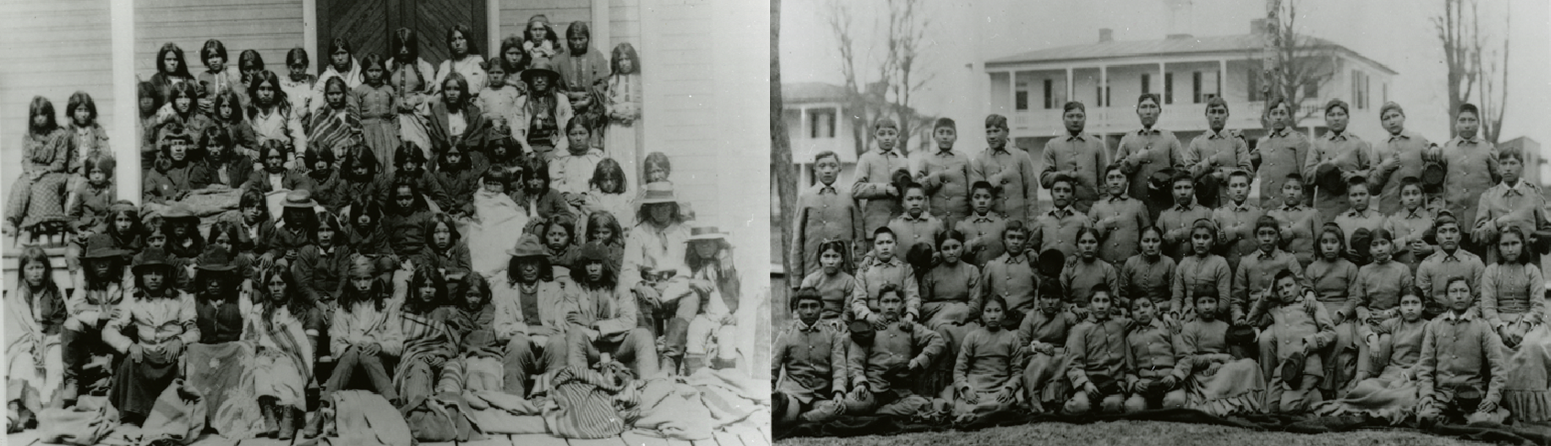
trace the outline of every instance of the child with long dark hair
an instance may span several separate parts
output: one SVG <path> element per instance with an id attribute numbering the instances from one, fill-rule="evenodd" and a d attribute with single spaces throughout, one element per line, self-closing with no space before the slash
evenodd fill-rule
<path id="1" fill-rule="evenodd" d="M 5 231 L 15 235 L 18 229 L 29 229 L 41 222 L 64 220 L 70 143 L 68 133 L 57 124 L 56 115 L 52 103 L 45 98 L 38 96 L 33 98 L 29 106 L 27 129 L 22 139 L 22 173 L 13 185 L 8 200 Z"/>
<path id="2" fill-rule="evenodd" d="M 295 262 L 303 249 L 316 243 L 313 237 L 318 225 L 316 208 L 317 204 L 312 198 L 309 191 L 304 189 L 292 191 L 286 194 L 280 221 L 272 226 L 269 231 L 263 234 L 266 250 L 261 252 L 259 258 L 261 264 L 273 264 L 284 267 L 288 267 Z"/>
<path id="3" fill-rule="evenodd" d="M 611 55 L 612 74 L 606 82 L 605 113 L 607 117 L 603 148 L 607 157 L 618 160 L 627 172 L 637 172 L 642 127 L 638 123 L 642 118 L 641 110 L 642 92 L 640 66 L 640 60 L 634 47 L 629 42 L 622 42 L 614 48 Z"/>
<path id="4" fill-rule="evenodd" d="M 547 219 L 557 215 L 571 215 L 571 209 L 561 194 L 551 187 L 551 180 L 549 176 L 548 163 L 541 157 L 529 157 L 524 165 L 524 176 L 522 177 L 521 188 L 513 192 L 513 199 L 527 210 L 530 216 L 543 219 Z"/>
<path id="5" fill-rule="evenodd" d="M 201 111 L 197 105 L 201 93 L 197 83 L 191 82 L 184 82 L 172 86 L 167 102 L 157 113 L 156 122 L 156 130 L 150 141 L 159 147 L 166 136 L 170 134 L 185 133 L 189 135 L 201 135 L 205 128 L 214 124 L 209 116 Z"/>
<path id="6" fill-rule="evenodd" d="M 492 301 L 491 286 L 486 278 L 479 274 L 469 274 L 459 281 L 452 303 L 437 310 L 438 317 L 445 322 L 460 346 L 458 355 L 444 365 L 443 376 L 461 377 L 463 391 L 505 391 L 502 346 L 495 335 L 496 308 Z M 552 363 L 559 365 L 564 354 L 556 350 Z M 553 336 L 559 349 L 564 349 L 562 336 Z M 510 394 L 525 396 L 525 392 L 519 390 Z M 532 360 L 531 350 L 525 359 Z"/>
<path id="7" fill-rule="evenodd" d="M 585 223 L 585 231 L 582 231 L 583 236 L 579 243 L 597 243 L 603 246 L 606 251 L 612 267 L 619 268 L 623 258 L 624 242 L 624 235 L 618 220 L 609 212 L 596 212 L 589 215 Z"/>
<path id="8" fill-rule="evenodd" d="M 234 128 L 213 126 L 206 129 L 200 140 L 200 145 L 203 149 L 205 167 L 211 187 L 238 189 L 253 175 L 255 162 L 249 152 L 256 155 L 257 151 L 239 147 L 233 137 Z M 217 106 L 218 109 L 226 106 L 222 104 Z M 253 146 L 256 150 L 259 146 Z"/>
<path id="9" fill-rule="evenodd" d="M 133 270 L 136 280 L 135 290 L 103 329 L 103 340 L 126 357 L 117 370 L 109 397 L 110 403 L 121 412 L 121 419 L 125 424 L 140 425 L 150 413 L 157 398 L 178 376 L 178 365 L 187 345 L 197 342 L 201 338 L 194 297 L 173 287 L 174 265 L 161 249 L 151 248 L 140 253 L 135 260 Z M 134 339 L 125 335 L 126 329 L 135 331 Z"/>
<path id="10" fill-rule="evenodd" d="M 264 235 L 273 228 L 274 223 L 269 211 L 267 200 L 261 192 L 250 190 L 245 190 L 239 200 L 239 209 L 241 216 L 238 222 L 240 239 L 239 244 L 239 250 L 250 252 L 257 256 L 268 251 L 267 242 Z"/>
<path id="11" fill-rule="evenodd" d="M 597 358 L 600 364 L 611 362 L 614 358 L 633 363 L 636 375 L 642 377 L 658 376 L 658 356 L 651 331 L 637 325 L 638 310 L 635 299 L 617 285 L 617 277 L 614 271 L 608 269 L 605 251 L 595 244 L 583 245 L 580 257 L 571 269 L 571 277 L 581 288 L 577 303 L 566 316 L 566 320 L 574 325 L 567 330 L 568 343 L 568 366 L 578 369 L 587 369 Z"/>
<path id="12" fill-rule="evenodd" d="M 611 214 L 623 228 L 634 227 L 633 197 L 628 193 L 628 181 L 625 173 L 626 171 L 619 162 L 611 158 L 604 158 L 598 161 L 590 179 L 579 210 L 583 214 L 590 215 L 602 212 Z"/>
<path id="13" fill-rule="evenodd" d="M 382 183 L 378 174 L 379 161 L 365 146 L 357 145 L 349 149 L 340 163 L 339 171 L 334 182 L 326 187 L 319 196 L 323 205 L 329 212 L 340 213 L 355 200 L 375 201 L 381 194 Z"/>
<path id="14" fill-rule="evenodd" d="M 362 115 L 350 104 L 351 90 L 344 79 L 336 76 L 321 82 L 323 88 L 320 96 L 323 100 L 323 106 L 314 110 L 305 127 L 309 145 L 320 150 L 333 150 L 338 157 L 363 134 Z M 374 150 L 384 149 L 374 147 Z"/>
<path id="15" fill-rule="evenodd" d="M 227 131 L 231 146 L 240 147 L 242 151 L 252 154 L 256 154 L 259 144 L 259 137 L 246 118 L 243 96 L 247 94 L 244 88 L 242 94 L 235 90 L 222 91 L 214 97 L 214 103 L 212 107 L 210 128 L 219 128 Z"/>
<path id="16" fill-rule="evenodd" d="M 429 235 L 425 232 L 426 224 L 432 213 L 416 182 L 406 178 L 402 178 L 392 186 L 390 198 L 387 202 L 382 224 L 389 236 L 393 252 L 399 259 L 419 259 L 416 264 L 428 264 L 425 249 Z"/>
<path id="17" fill-rule="evenodd" d="M 472 272 L 471 257 L 468 245 L 470 241 L 462 238 L 452 217 L 445 213 L 435 213 L 426 219 L 423 231 L 427 243 L 425 259 L 451 282 L 459 281 L 464 276 Z"/>
<path id="18" fill-rule="evenodd" d="M 254 391 L 266 422 L 267 434 L 285 440 L 291 439 L 306 407 L 306 388 L 314 377 L 313 360 L 318 349 L 319 335 L 323 329 L 321 312 L 307 301 L 298 278 L 285 268 L 272 268 L 261 271 L 255 293 L 253 317 L 249 317 L 243 338 L 255 345 L 252 369 L 254 380 Z"/>
<path id="19" fill-rule="evenodd" d="M 435 203 L 439 210 L 451 210 L 451 199 L 432 173 L 424 151 L 410 144 L 401 144 L 393 154 L 394 172 L 390 175 L 383 175 L 381 180 L 385 186 L 378 190 L 378 201 L 389 206 L 393 200 L 393 186 L 407 182 L 415 186 L 418 193 L 423 194 L 428 203 Z"/>
<path id="20" fill-rule="evenodd" d="M 398 107 L 397 102 L 401 94 L 388 81 L 387 65 L 382 56 L 375 54 L 371 54 L 362 59 L 361 65 L 364 70 L 365 80 L 362 84 L 353 88 L 350 93 L 350 101 L 358 110 L 360 122 L 361 142 L 371 149 L 373 153 L 381 157 L 389 156 L 400 144 L 397 127 L 398 117 Z M 323 149 L 333 149 L 333 146 L 325 145 Z"/>
<path id="21" fill-rule="evenodd" d="M 339 298 L 339 309 L 334 312 L 329 328 L 330 352 L 336 359 L 336 366 L 324 389 L 325 401 L 344 387 L 358 370 L 367 374 L 374 391 L 395 403 L 400 402 L 398 392 L 384 364 L 386 358 L 398 356 L 402 352 L 403 340 L 396 324 L 390 302 L 401 302 L 408 289 L 409 271 L 400 270 L 395 274 L 391 286 L 378 278 L 376 268 L 370 259 L 358 255 L 352 259 L 347 281 Z"/>
<path id="22" fill-rule="evenodd" d="M 490 132 L 489 123 L 484 117 L 484 113 L 476 103 L 473 95 L 477 94 L 477 90 L 471 90 L 471 80 L 458 73 L 452 73 L 436 85 L 440 88 L 441 100 L 432 102 L 425 115 L 431 137 L 431 146 L 420 148 L 428 153 L 438 153 L 454 146 L 461 146 L 466 151 L 472 151 L 484 146 Z"/>
<path id="23" fill-rule="evenodd" d="M 343 284 L 351 256 L 355 251 L 349 243 L 349 233 L 339 219 L 330 214 L 321 214 L 313 236 L 315 243 L 301 247 L 295 261 L 291 263 L 291 270 L 299 281 L 298 292 L 314 304 L 331 308 Z"/>
<path id="24" fill-rule="evenodd" d="M 193 135 L 184 132 L 178 123 L 171 123 L 163 128 L 166 135 L 161 141 L 161 156 L 154 167 L 143 180 L 142 193 L 146 202 L 161 205 L 169 205 L 173 202 L 181 201 L 195 190 L 205 188 L 210 182 L 209 172 L 205 165 L 196 159 Z"/>
<path id="25" fill-rule="evenodd" d="M 241 88 L 241 74 L 236 70 L 227 70 L 230 59 L 226 48 L 220 40 L 214 39 L 209 39 L 202 46 L 200 52 L 200 59 L 208 70 L 200 73 L 196 77 L 206 98 L 212 98 L 224 93 L 234 91 Z M 207 115 L 215 112 L 211 103 L 206 100 L 200 104 L 200 110 Z"/>
<path id="26" fill-rule="evenodd" d="M 82 174 L 85 180 L 70 192 L 67 210 L 74 236 L 68 246 L 66 258 L 68 266 L 73 275 L 81 269 L 78 259 L 87 240 L 94 235 L 99 234 L 109 225 L 110 209 L 116 197 L 116 187 L 112 181 L 112 173 L 116 164 L 111 156 L 101 156 L 88 160 Z M 80 277 L 75 277 L 77 287 L 81 286 Z"/>
<path id="27" fill-rule="evenodd" d="M 486 163 L 481 153 L 475 152 L 470 153 L 461 147 L 454 146 L 438 154 L 437 170 L 431 173 L 433 180 L 447 194 L 448 203 L 440 210 L 464 219 L 473 213 L 473 197 L 476 190 L 481 187 L 480 178 L 484 171 L 481 167 Z"/>
<path id="28" fill-rule="evenodd" d="M 296 80 L 297 72 L 293 65 L 290 79 L 282 80 L 272 72 L 264 71 L 257 73 L 247 85 L 247 93 L 250 99 L 246 115 L 255 133 L 256 141 L 260 146 L 270 140 L 278 140 L 294 149 L 305 149 L 309 146 L 305 125 L 310 114 L 307 104 L 311 101 L 312 86 L 309 79 Z M 305 51 L 300 56 L 301 64 L 305 66 Z M 291 50 L 294 54 L 300 48 Z"/>
<path id="29" fill-rule="evenodd" d="M 315 83 L 314 97 L 322 98 L 325 94 L 326 84 L 329 79 L 338 78 L 344 82 L 346 92 L 361 84 L 364 80 L 364 71 L 354 57 L 352 46 L 348 39 L 337 37 L 329 42 L 326 63 L 326 68 Z"/>
<path id="30" fill-rule="evenodd" d="M 194 77 L 189 70 L 183 50 L 176 44 L 168 42 L 159 49 L 156 56 L 156 73 L 151 76 L 150 83 L 154 88 L 162 102 L 170 101 L 172 89 L 175 85 L 194 81 Z"/>
<path id="31" fill-rule="evenodd" d="M 435 68 L 420 56 L 417 32 L 408 28 L 401 28 L 390 34 L 387 68 L 390 73 L 390 84 L 398 94 L 396 113 L 400 140 L 424 148 L 430 148 L 432 142 L 425 119 L 422 114 L 435 88 L 432 78 L 436 75 Z"/>
<path id="32" fill-rule="evenodd" d="M 111 237 L 115 248 L 126 251 L 122 258 L 127 265 L 133 255 L 138 253 L 144 248 L 144 230 L 137 206 L 127 200 L 120 200 L 115 202 L 110 206 L 103 232 Z"/>
<path id="33" fill-rule="evenodd" d="M 732 261 L 732 246 L 727 240 L 727 235 L 712 225 L 693 228 L 686 250 L 685 258 L 689 271 L 688 287 L 693 292 L 702 294 L 703 310 L 690 322 L 684 358 L 684 375 L 690 375 L 708 365 L 713 369 L 728 369 L 737 367 L 740 359 L 750 352 L 739 352 L 740 340 L 738 334 L 739 321 L 747 318 L 745 314 L 747 309 L 741 306 L 741 278 Z"/>
<path id="34" fill-rule="evenodd" d="M 284 145 L 283 141 L 271 139 L 261 145 L 261 160 L 263 164 L 263 169 L 252 173 L 242 188 L 264 194 L 281 190 L 311 189 L 314 187 L 304 170 L 287 167 L 294 158 L 294 154 L 289 146 Z"/>
<path id="35" fill-rule="evenodd" d="M 384 220 L 384 210 L 375 200 L 359 198 L 350 205 L 347 225 L 350 236 L 349 240 L 353 250 L 357 253 L 379 260 L 384 258 L 395 259 L 394 252 L 390 243 L 388 227 Z M 397 264 L 395 260 L 386 265 Z"/>
<path id="36" fill-rule="evenodd" d="M 77 91 L 70 96 L 65 111 L 67 124 L 66 129 L 72 140 L 68 156 L 69 162 L 68 171 L 72 176 L 68 190 L 73 190 L 86 180 L 87 161 L 112 156 L 106 132 L 98 122 L 99 115 L 93 97 L 84 91 Z"/>
<path id="37" fill-rule="evenodd" d="M 449 289 L 447 281 L 432 265 L 418 265 L 408 282 L 408 295 L 396 320 L 389 322 L 397 325 L 403 341 L 403 352 L 393 374 L 397 393 L 404 398 L 402 408 L 417 408 L 423 401 L 431 396 L 444 366 L 457 355 L 458 339 L 440 317 L 444 313 L 439 311 L 448 301 Z"/>
<path id="38" fill-rule="evenodd" d="M 506 192 L 507 184 L 511 182 L 510 177 L 504 170 L 492 168 L 486 171 L 481 178 L 481 189 L 474 193 L 472 219 L 468 227 L 468 240 L 477 240 L 481 242 L 469 245 L 472 270 L 481 274 L 492 274 L 503 269 L 507 263 L 506 249 L 517 242 L 530 221 L 527 211 L 519 206 Z"/>
<path id="39" fill-rule="evenodd" d="M 541 236 L 547 253 L 555 266 L 555 275 L 564 277 L 570 273 L 567 266 L 575 262 L 580 250 L 581 242 L 576 235 L 576 223 L 567 215 L 557 215 L 541 222 L 537 227 L 537 235 Z"/>
<path id="40" fill-rule="evenodd" d="M 88 392 L 98 394 L 107 390 L 94 381 L 86 381 L 81 379 L 84 366 L 90 354 L 107 350 L 102 342 L 102 328 L 123 301 L 127 288 L 122 282 L 128 266 L 123 257 L 128 251 L 116 248 L 110 235 L 99 233 L 86 240 L 81 260 L 84 264 L 80 280 L 65 306 L 70 313 L 61 335 L 63 350 L 64 378 L 64 393 L 62 397 L 67 406 L 73 401 L 84 383 L 88 383 Z"/>
<path id="41" fill-rule="evenodd" d="M 6 356 L 8 378 L 12 384 L 7 403 L 18 406 L 9 408 L 14 416 L 21 409 L 36 413 L 52 401 L 65 373 L 61 345 L 61 329 L 65 327 L 69 315 L 64 290 L 54 281 L 52 263 L 41 247 L 30 246 L 23 249 L 20 255 L 14 291 L 5 296 Z"/>

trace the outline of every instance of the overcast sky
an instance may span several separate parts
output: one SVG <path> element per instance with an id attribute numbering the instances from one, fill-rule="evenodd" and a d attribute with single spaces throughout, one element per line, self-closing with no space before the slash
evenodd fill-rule
<path id="1" fill-rule="evenodd" d="M 927 0 L 932 22 L 925 57 L 933 82 L 918 94 L 917 108 L 926 113 L 947 115 L 961 121 L 978 122 L 986 92 L 976 91 L 973 81 L 985 74 L 972 71 L 968 64 L 1037 49 L 1096 42 L 1100 28 L 1113 28 L 1116 41 L 1160 39 L 1171 32 L 1165 0 L 1090 0 L 1077 2 L 1052 0 Z M 1448 115 L 1443 55 L 1430 18 L 1442 13 L 1443 0 L 1299 0 L 1299 26 L 1311 34 L 1334 41 L 1398 71 L 1391 85 L 1391 97 L 1407 110 L 1409 128 L 1441 143 L 1447 136 Z M 1551 116 L 1546 105 L 1551 101 L 1551 2 L 1540 0 L 1483 1 L 1483 16 L 1495 17 L 1481 25 L 1501 34 L 1506 8 L 1512 8 L 1510 31 L 1510 97 L 1501 141 L 1527 135 L 1551 149 Z M 780 43 L 783 82 L 815 81 L 842 84 L 835 38 L 827 23 L 827 0 L 783 0 Z M 1199 36 L 1248 34 L 1251 20 L 1264 16 L 1264 2 L 1238 0 L 1194 0 L 1191 19 L 1175 25 L 1183 32 Z M 882 52 L 871 48 L 881 39 L 883 12 L 872 18 L 860 12 L 884 11 L 883 0 L 849 0 L 857 14 L 859 52 L 875 61 Z M 1383 129 L 1353 129 L 1359 135 L 1376 141 Z M 860 69 L 866 76 L 875 77 L 875 62 Z"/>

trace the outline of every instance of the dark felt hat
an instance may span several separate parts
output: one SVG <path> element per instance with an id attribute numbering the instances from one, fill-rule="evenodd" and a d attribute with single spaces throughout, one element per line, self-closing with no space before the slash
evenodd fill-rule
<path id="1" fill-rule="evenodd" d="M 311 198 L 311 193 L 305 189 L 297 189 L 287 193 L 284 198 L 283 206 L 289 208 L 295 207 L 296 208 L 311 209 L 317 206 L 317 202 Z"/>
<path id="2" fill-rule="evenodd" d="M 1192 290 L 1191 299 L 1194 300 L 1194 299 L 1204 295 L 1211 295 L 1220 298 L 1217 294 L 1217 288 L 1214 283 L 1208 282 L 1202 282 L 1195 284 Z"/>
<path id="3" fill-rule="evenodd" d="M 139 274 L 147 268 L 160 267 L 170 269 L 174 266 L 165 250 L 158 248 L 145 248 L 142 252 L 134 257 L 132 269 L 133 273 Z"/>
<path id="4" fill-rule="evenodd" d="M 915 376 L 914 372 L 910 370 L 908 363 L 901 363 L 888 367 L 883 374 L 883 378 L 894 388 L 907 388 L 912 387 Z"/>
<path id="5" fill-rule="evenodd" d="M 1172 188 L 1173 177 L 1177 174 L 1177 169 L 1170 167 L 1159 170 L 1150 175 L 1147 179 L 1147 186 L 1152 193 L 1162 193 L 1166 197 Z"/>
<path id="6" fill-rule="evenodd" d="M 1340 168 L 1331 163 L 1323 163 L 1316 168 L 1314 181 L 1319 189 L 1332 194 L 1342 195 L 1346 193 L 1347 189 L 1347 185 L 1342 176 L 1342 172 Z"/>
<path id="7" fill-rule="evenodd" d="M 1544 255 L 1545 254 L 1551 253 L 1551 230 L 1534 231 L 1532 235 L 1535 239 L 1532 248 L 1536 252 Z"/>
<path id="8" fill-rule="evenodd" d="M 1065 254 L 1055 248 L 1045 250 L 1039 254 L 1037 261 L 1037 269 L 1039 274 L 1050 277 L 1058 277 L 1066 262 Z"/>
<path id="9" fill-rule="evenodd" d="M 1254 328 L 1248 325 L 1236 325 L 1229 327 L 1225 335 L 1225 343 L 1229 345 L 1250 346 L 1252 347 L 1256 345 L 1257 339 Z"/>
<path id="10" fill-rule="evenodd" d="M 219 246 L 211 246 L 204 251 L 196 260 L 198 270 L 202 272 L 214 272 L 221 273 L 234 271 L 237 267 L 235 260 L 225 247 Z"/>
<path id="11" fill-rule="evenodd" d="M 184 219 L 197 218 L 197 215 L 193 212 L 192 207 L 186 203 L 180 202 L 175 202 L 165 210 L 162 214 L 163 219 L 167 220 Z"/>
<path id="12" fill-rule="evenodd" d="M 579 264 L 588 261 L 607 261 L 608 255 L 608 251 L 601 243 L 595 242 L 589 242 L 582 247 L 577 261 Z"/>
<path id="13" fill-rule="evenodd" d="M 519 239 L 515 246 L 507 251 L 507 254 L 514 258 L 535 257 L 548 257 L 548 252 L 543 246 L 537 235 L 531 234 L 524 234 Z"/>
<path id="14" fill-rule="evenodd" d="M 851 339 L 859 345 L 864 346 L 870 346 L 873 341 L 875 333 L 871 324 L 862 320 L 856 320 L 848 324 L 849 331 Z"/>
<path id="15" fill-rule="evenodd" d="M 1424 162 L 1421 174 L 1419 178 L 1424 188 L 1429 188 L 1436 189 L 1442 186 L 1446 178 L 1446 169 L 1441 163 L 1433 161 Z"/>
<path id="16" fill-rule="evenodd" d="M 560 75 L 554 70 L 551 62 L 546 59 L 539 59 L 521 73 L 521 78 L 523 82 L 531 84 L 533 77 L 542 75 L 549 79 L 551 89 L 555 88 Z"/>
<path id="17" fill-rule="evenodd" d="M 121 257 L 130 251 L 117 248 L 111 236 L 104 233 L 100 233 L 92 235 L 86 242 L 84 251 L 81 255 L 81 259 L 109 258 Z"/>
<path id="18" fill-rule="evenodd" d="M 1197 177 L 1194 189 L 1197 201 L 1197 203 L 1218 203 L 1221 187 L 1221 183 L 1214 175 L 1208 174 Z"/>
<path id="19" fill-rule="evenodd" d="M 1302 352 L 1293 352 L 1289 357 L 1283 360 L 1281 371 L 1281 379 L 1291 387 L 1296 388 L 1298 386 L 1305 368 L 1306 358 Z"/>
<path id="20" fill-rule="evenodd" d="M 1351 234 L 1350 239 L 1351 249 L 1355 251 L 1360 259 L 1368 259 L 1370 256 L 1370 250 L 1373 238 L 1373 233 L 1367 228 L 1358 228 Z"/>

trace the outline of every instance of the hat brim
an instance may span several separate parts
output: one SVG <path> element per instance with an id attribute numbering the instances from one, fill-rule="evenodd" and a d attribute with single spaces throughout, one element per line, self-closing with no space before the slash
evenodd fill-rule
<path id="1" fill-rule="evenodd" d="M 155 262 L 133 265 L 131 268 L 132 273 L 139 273 L 145 269 L 149 268 L 158 267 L 162 268 L 173 269 L 174 265 L 170 263 L 161 261 L 157 261 Z"/>
<path id="2" fill-rule="evenodd" d="M 129 251 L 117 248 L 111 248 L 94 252 L 89 252 L 82 254 L 80 258 L 84 260 L 106 258 L 121 257 L 124 255 L 129 253 Z"/>
<path id="3" fill-rule="evenodd" d="M 234 271 L 238 268 L 234 265 L 226 264 L 228 265 L 200 265 L 196 267 L 196 271 L 221 272 L 230 272 Z"/>
<path id="4" fill-rule="evenodd" d="M 289 208 L 300 208 L 311 209 L 317 207 L 318 205 L 315 201 L 309 200 L 306 202 L 298 203 L 289 201 L 282 203 L 282 207 Z"/>
<path id="5" fill-rule="evenodd" d="M 550 256 L 546 253 L 519 252 L 513 249 L 509 249 L 505 251 L 509 257 L 521 259 L 521 258 L 548 257 Z"/>
<path id="6" fill-rule="evenodd" d="M 552 80 L 560 77 L 559 73 L 555 71 L 543 68 L 530 68 L 523 71 L 520 78 L 525 82 L 530 82 L 533 77 L 542 75 Z"/>
<path id="7" fill-rule="evenodd" d="M 675 203 L 679 202 L 674 198 L 644 198 L 637 204 L 642 206 L 650 204 Z"/>
<path id="8" fill-rule="evenodd" d="M 686 240 L 688 241 L 707 240 L 715 240 L 726 241 L 727 234 L 723 233 L 713 233 L 709 234 L 693 235 Z"/>

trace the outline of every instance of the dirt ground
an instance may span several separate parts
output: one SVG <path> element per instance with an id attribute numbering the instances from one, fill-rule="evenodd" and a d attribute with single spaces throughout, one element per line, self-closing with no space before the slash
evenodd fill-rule
<path id="1" fill-rule="evenodd" d="M 1281 432 L 1263 432 L 1214 425 L 1129 420 L 1080 425 L 1053 423 L 992 428 L 969 432 L 954 431 L 886 436 L 873 436 L 842 438 L 795 438 L 776 442 L 775 446 L 912 446 L 975 445 L 1002 446 L 1028 444 L 1111 445 L 1139 446 L 1146 445 L 1231 446 L 1262 445 L 1335 446 L 1358 445 L 1434 446 L 1453 445 L 1486 445 L 1490 443 L 1471 442 L 1413 432 L 1378 430 L 1320 434 L 1316 435 Z"/>

